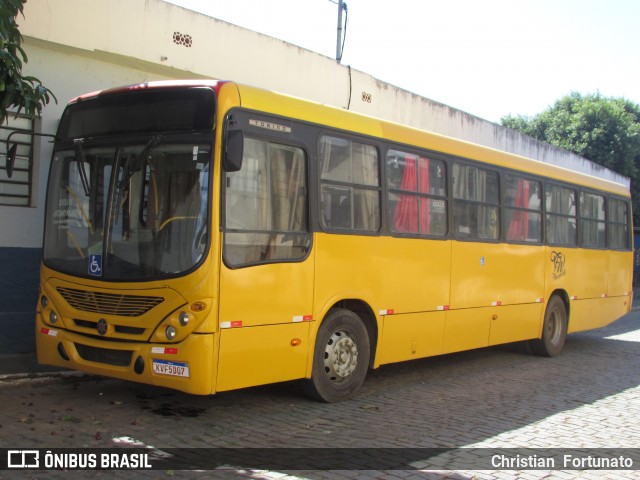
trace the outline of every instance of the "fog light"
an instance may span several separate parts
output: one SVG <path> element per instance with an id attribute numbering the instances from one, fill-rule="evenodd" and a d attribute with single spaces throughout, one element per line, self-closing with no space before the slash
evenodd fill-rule
<path id="1" fill-rule="evenodd" d="M 53 311 L 51 311 L 49 315 L 49 319 L 50 323 L 56 323 L 58 319 L 57 314 Z"/>
<path id="2" fill-rule="evenodd" d="M 48 298 L 47 297 L 43 295 L 40 300 L 40 305 L 41 303 L 42 308 L 46 308 L 49 304 Z"/>
<path id="3" fill-rule="evenodd" d="M 190 320 L 188 313 L 183 311 L 183 312 L 180 313 L 179 317 L 179 321 L 182 326 L 186 326 L 189 322 L 189 318 Z"/>
<path id="4" fill-rule="evenodd" d="M 167 326 L 165 332 L 166 338 L 169 340 L 173 340 L 176 336 L 177 333 L 175 327 L 171 326 Z"/>
<path id="5" fill-rule="evenodd" d="M 143 374 L 145 365 L 144 360 L 141 356 L 138 356 L 134 364 L 134 372 L 137 374 Z"/>
<path id="6" fill-rule="evenodd" d="M 64 360 L 69 361 L 70 359 L 62 343 L 58 343 L 57 348 L 59 354 Z"/>

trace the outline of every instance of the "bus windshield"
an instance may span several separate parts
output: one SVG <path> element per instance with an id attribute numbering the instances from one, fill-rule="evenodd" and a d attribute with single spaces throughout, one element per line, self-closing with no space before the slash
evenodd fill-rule
<path id="1" fill-rule="evenodd" d="M 86 145 L 76 140 L 75 146 L 54 152 L 51 168 L 47 202 L 48 207 L 45 221 L 44 261 L 49 267 L 68 274 L 110 280 L 153 279 L 176 275 L 190 270 L 204 258 L 208 241 L 208 191 L 212 145 L 204 141 L 177 142 L 155 135 L 127 144 L 107 145 L 103 143 Z"/>

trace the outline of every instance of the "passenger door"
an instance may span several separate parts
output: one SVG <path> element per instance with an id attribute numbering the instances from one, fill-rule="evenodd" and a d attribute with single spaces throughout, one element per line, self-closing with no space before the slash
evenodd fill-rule
<path id="1" fill-rule="evenodd" d="M 245 137 L 243 160 L 240 171 L 225 173 L 223 193 L 224 199 L 224 230 L 220 284 L 220 298 L 219 317 L 221 330 L 217 390 L 225 390 L 304 377 L 309 349 L 308 334 L 312 310 L 314 267 L 308 218 L 307 155 L 302 148 L 271 140 Z"/>

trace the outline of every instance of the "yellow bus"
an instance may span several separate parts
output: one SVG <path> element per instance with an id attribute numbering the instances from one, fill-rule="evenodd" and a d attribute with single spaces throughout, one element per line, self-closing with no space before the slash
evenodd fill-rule
<path id="1" fill-rule="evenodd" d="M 630 310 L 632 295 L 631 205 L 628 186 L 469 143 L 271 92 L 223 81 L 152 82 L 89 94 L 71 101 L 61 118 L 50 167 L 36 332 L 38 362 L 202 395 L 299 378 L 310 395 L 327 403 L 347 399 L 359 389 L 368 370 L 385 364 L 524 340 L 537 355 L 559 355 L 568 333 L 605 326 Z"/>

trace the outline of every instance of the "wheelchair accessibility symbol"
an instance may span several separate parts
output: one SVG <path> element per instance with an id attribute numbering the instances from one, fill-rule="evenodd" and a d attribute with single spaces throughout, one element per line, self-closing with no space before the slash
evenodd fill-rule
<path id="1" fill-rule="evenodd" d="M 102 254 L 90 254 L 89 257 L 88 273 L 93 276 L 102 276 Z"/>

